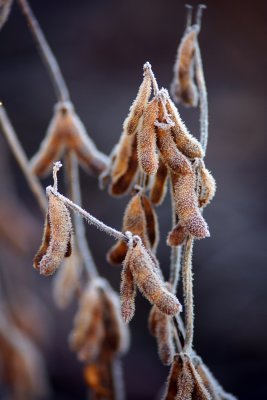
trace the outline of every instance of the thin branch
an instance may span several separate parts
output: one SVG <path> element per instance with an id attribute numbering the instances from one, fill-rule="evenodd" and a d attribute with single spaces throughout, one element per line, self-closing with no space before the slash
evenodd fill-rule
<path id="1" fill-rule="evenodd" d="M 208 139 L 208 102 L 206 85 L 204 75 L 202 61 L 201 54 L 198 42 L 196 39 L 195 52 L 195 59 L 196 77 L 197 85 L 199 90 L 200 112 L 200 142 L 203 148 L 205 157 L 207 147 Z"/>
<path id="2" fill-rule="evenodd" d="M 192 12 L 193 8 L 192 5 L 186 4 L 185 3 L 186 10 L 187 8 L 186 19 L 186 28 L 190 27 L 192 24 Z"/>
<path id="3" fill-rule="evenodd" d="M 197 9 L 196 16 L 196 25 L 198 25 L 199 29 L 200 31 L 201 29 L 201 24 L 202 20 L 203 10 L 207 8 L 206 5 L 202 4 L 199 4 Z"/>
<path id="4" fill-rule="evenodd" d="M 192 347 L 193 340 L 194 322 L 194 316 L 193 293 L 193 288 L 192 265 L 192 254 L 193 244 L 194 238 L 190 235 L 188 235 L 184 246 L 184 253 L 182 270 L 183 278 L 183 285 L 185 312 L 185 340 L 183 349 L 184 353 L 190 354 Z"/>
<path id="5" fill-rule="evenodd" d="M 13 127 L 2 103 L 0 103 L 0 125 L 8 143 L 21 169 L 22 170 L 30 188 L 36 198 L 39 205 L 42 211 L 46 213 L 47 206 L 47 202 L 43 188 L 37 178 L 31 170 L 29 164 L 27 157 L 20 143 Z"/>
<path id="6" fill-rule="evenodd" d="M 85 228 L 82 220 L 80 216 L 76 213 L 74 213 L 74 224 L 76 236 L 76 244 L 79 251 L 88 275 L 90 280 L 98 275 L 96 266 L 90 250 L 87 243 L 86 236 Z M 67 151 L 65 154 L 65 163 L 64 163 L 66 170 L 66 181 L 68 188 L 68 194 L 72 201 L 80 206 L 82 204 L 80 187 L 79 174 L 78 164 L 76 156 L 73 152 Z"/>
<path id="7" fill-rule="evenodd" d="M 27 21 L 28 26 L 30 30 L 37 45 L 40 54 L 45 64 L 53 84 L 56 94 L 58 101 L 69 101 L 70 99 L 69 92 L 66 84 L 57 61 L 46 39 L 36 18 L 35 17 L 27 0 L 18 0 L 21 9 Z"/>
<path id="8" fill-rule="evenodd" d="M 46 189 L 47 193 L 52 193 L 56 196 L 62 200 L 65 205 L 74 211 L 80 214 L 88 223 L 93 225 L 95 226 L 100 230 L 105 232 L 109 235 L 113 237 L 118 240 L 122 240 L 126 242 L 130 241 L 129 240 L 129 237 L 121 232 L 115 229 L 108 226 L 101 221 L 96 218 L 76 204 L 69 199 L 58 192 L 54 190 L 52 186 L 48 186 Z"/>

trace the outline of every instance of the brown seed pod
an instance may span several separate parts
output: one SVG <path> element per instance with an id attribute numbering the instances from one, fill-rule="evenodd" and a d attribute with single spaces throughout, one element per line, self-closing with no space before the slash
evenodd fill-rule
<path id="1" fill-rule="evenodd" d="M 161 154 L 163 161 L 167 167 L 169 167 L 172 172 L 177 173 L 187 174 L 193 171 L 192 170 L 190 163 L 184 155 L 180 152 L 175 143 L 171 133 L 170 129 L 166 130 L 159 127 L 157 129 L 157 145 Z"/>
<path id="2" fill-rule="evenodd" d="M 194 137 L 190 134 L 187 128 L 183 122 L 177 109 L 173 102 L 168 98 L 166 103 L 166 107 L 168 112 L 171 116 L 174 123 L 174 127 L 171 127 L 171 132 L 176 145 L 181 152 L 186 156 L 191 159 L 196 158 L 200 158 L 204 155 L 202 147 L 199 141 Z"/>
<path id="3" fill-rule="evenodd" d="M 129 135 L 131 135 L 135 133 L 137 129 L 140 119 L 143 113 L 149 99 L 151 92 L 151 81 L 150 74 L 146 68 L 144 71 L 144 77 L 136 98 L 130 108 L 129 114 L 124 122 L 123 127 L 124 131 Z"/>
<path id="4" fill-rule="evenodd" d="M 193 397 L 194 385 L 194 381 L 192 376 L 192 372 L 190 366 L 190 360 L 187 356 L 183 356 L 182 364 L 182 368 L 178 376 L 177 383 L 177 394 L 175 398 L 177 400 L 192 400 L 196 397 Z"/>
<path id="5" fill-rule="evenodd" d="M 173 97 L 177 102 L 181 101 L 183 105 L 193 107 L 197 106 L 198 100 L 198 91 L 196 86 L 194 82 L 194 67 L 195 47 L 197 36 L 199 29 L 198 25 L 194 25 L 187 28 L 180 44 L 178 48 L 176 61 L 174 67 L 174 76 L 173 81 L 171 85 L 171 93 Z"/>
<path id="6" fill-rule="evenodd" d="M 170 246 L 178 246 L 183 244 L 185 240 L 188 233 L 189 232 L 186 232 L 185 228 L 178 223 L 173 229 L 169 232 L 167 240 L 167 244 Z"/>
<path id="7" fill-rule="evenodd" d="M 135 135 L 133 135 L 129 136 L 125 131 L 123 131 L 116 151 L 116 156 L 112 168 L 111 175 L 113 184 L 114 183 L 125 174 L 128 168 L 129 160 L 132 155 L 133 149 L 133 144 L 135 139 Z"/>
<path id="8" fill-rule="evenodd" d="M 134 135 L 131 149 L 131 153 L 127 162 L 127 169 L 125 169 L 124 174 L 119 176 L 119 169 L 117 170 L 116 179 L 115 181 L 113 178 L 109 189 L 109 193 L 114 196 L 121 196 L 127 193 L 131 187 L 131 185 L 133 182 L 135 178 L 138 168 L 137 145 L 137 140 L 136 135 Z"/>
<path id="9" fill-rule="evenodd" d="M 174 187 L 174 198 L 176 209 L 180 224 L 184 227 L 186 231 L 190 233 L 193 236 L 200 239 L 210 236 L 207 224 L 201 214 L 198 207 L 198 202 L 196 192 L 196 178 L 194 172 L 189 174 L 183 175 L 181 174 L 172 176 Z"/>
<path id="10" fill-rule="evenodd" d="M 145 216 L 146 224 L 146 231 L 149 241 L 150 246 L 153 251 L 156 252 L 157 247 L 159 240 L 159 234 L 158 221 L 157 216 L 149 198 L 145 195 L 141 195 L 141 200 Z"/>
<path id="11" fill-rule="evenodd" d="M 51 170 L 53 162 L 60 157 L 66 147 L 75 152 L 81 164 L 91 173 L 97 176 L 104 171 L 108 163 L 108 159 L 103 153 L 99 152 L 93 142 L 89 137 L 83 124 L 75 112 L 71 103 L 69 102 L 60 102 L 56 104 L 54 115 L 49 125 L 46 136 L 41 144 L 40 148 L 36 155 L 31 159 L 31 167 L 34 173 L 40 176 L 47 175 Z"/>
<path id="12" fill-rule="evenodd" d="M 43 238 L 41 246 L 34 258 L 34 263 L 33 261 L 34 268 L 38 269 L 41 274 L 46 275 L 50 275 L 54 273 L 64 258 L 71 255 L 71 241 L 72 225 L 69 211 L 62 201 L 50 191 L 48 198 L 48 210 L 44 230 Z"/>
<path id="13" fill-rule="evenodd" d="M 171 400 L 176 399 L 177 391 L 177 381 L 182 369 L 182 362 L 181 358 L 177 355 L 175 355 L 172 364 L 168 377 L 166 391 L 163 397 L 164 400 Z"/>
<path id="14" fill-rule="evenodd" d="M 6 22 L 9 16 L 11 8 L 13 1 L 14 0 L 0 0 L 0 31 Z"/>
<path id="15" fill-rule="evenodd" d="M 85 367 L 84 372 L 84 378 L 86 383 L 89 387 L 91 391 L 92 398 L 98 400 L 102 399 L 111 400 L 115 399 L 114 387 L 113 380 L 113 375 L 112 360 L 100 359 L 95 363 L 91 363 Z"/>
<path id="16" fill-rule="evenodd" d="M 150 313 L 149 320 L 149 325 L 151 333 L 155 336 L 157 340 L 159 357 L 164 365 L 169 365 L 172 363 L 175 351 L 174 348 L 172 333 L 171 317 L 167 315 L 162 313 L 156 306 L 153 306 Z"/>
<path id="17" fill-rule="evenodd" d="M 200 376 L 196 370 L 191 360 L 189 358 L 188 362 L 188 366 L 191 372 L 191 375 L 194 383 L 194 387 L 192 397 L 193 399 L 206 400 L 212 400 L 210 393 L 209 393 L 205 387 L 203 382 Z"/>
<path id="18" fill-rule="evenodd" d="M 80 286 L 80 278 L 82 271 L 82 264 L 79 255 L 74 251 L 71 256 L 64 261 L 61 267 L 56 274 L 54 279 L 53 286 L 53 294 L 54 300 L 57 306 L 61 309 L 65 309 L 69 305 L 73 298 L 76 292 Z"/>
<path id="19" fill-rule="evenodd" d="M 149 249 L 150 245 L 147 233 L 146 219 L 141 199 L 140 194 L 136 193 L 132 198 L 128 204 L 124 214 L 122 231 L 124 232 L 128 231 L 132 232 L 132 234 L 140 236 L 145 246 Z M 107 259 L 110 263 L 115 264 L 121 263 L 125 257 L 128 249 L 126 243 L 123 241 L 118 241 L 110 250 L 107 255 Z"/>
<path id="20" fill-rule="evenodd" d="M 168 170 L 166 167 L 161 158 L 159 160 L 159 166 L 156 175 L 155 174 L 154 179 L 150 192 L 150 198 L 153 204 L 157 206 L 161 204 L 165 198 L 167 187 Z"/>
<path id="21" fill-rule="evenodd" d="M 214 196 L 216 191 L 216 182 L 212 175 L 211 174 L 205 166 L 203 161 L 201 161 L 200 170 L 200 188 L 198 200 L 199 206 L 200 208 L 204 207 L 210 203 Z"/>
<path id="22" fill-rule="evenodd" d="M 103 305 L 99 288 L 103 280 L 100 278 L 96 278 L 90 282 L 85 290 L 84 290 L 80 299 L 78 310 L 74 320 L 74 327 L 70 335 L 69 341 L 71 349 L 77 353 L 78 359 L 82 361 L 93 362 L 99 355 L 101 351 L 101 346 L 104 338 L 105 332 L 103 324 Z"/>
<path id="23" fill-rule="evenodd" d="M 126 353 L 129 347 L 129 332 L 128 328 L 124 323 L 121 316 L 120 309 L 120 300 L 118 295 L 113 290 L 106 281 L 106 287 L 101 290 L 102 297 L 103 311 L 103 322 L 105 330 L 105 336 L 103 340 L 101 351 L 104 358 L 113 358 L 115 354 L 119 353 L 122 354 Z"/>
<path id="24" fill-rule="evenodd" d="M 121 284 L 120 288 L 121 302 L 121 313 L 122 317 L 125 322 L 125 323 L 129 323 L 133 317 L 134 316 L 135 308 L 136 287 L 131 270 L 129 266 L 129 264 L 124 263 L 124 264 L 121 275 Z"/>
<path id="25" fill-rule="evenodd" d="M 154 124 L 158 117 L 158 99 L 154 98 L 147 106 L 144 113 L 142 124 L 138 130 L 137 137 L 137 147 L 139 166 L 144 173 L 148 175 L 153 175 L 157 172 L 158 166 L 158 157 L 156 149 L 156 128 Z"/>
<path id="26" fill-rule="evenodd" d="M 157 272 L 155 272 L 155 267 L 153 261 L 139 239 L 136 245 L 129 248 L 123 264 L 129 267 L 133 275 L 134 280 L 139 289 L 142 293 L 151 303 L 156 305 L 163 313 L 170 315 L 174 315 L 181 311 L 182 308 L 177 298 L 166 289 L 162 280 Z"/>

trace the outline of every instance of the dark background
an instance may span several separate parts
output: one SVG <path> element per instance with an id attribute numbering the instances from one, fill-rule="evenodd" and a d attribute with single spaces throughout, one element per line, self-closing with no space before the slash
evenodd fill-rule
<path id="1" fill-rule="evenodd" d="M 267 316 L 266 305 L 266 258 L 266 137 L 267 3 L 263 1 L 221 1 L 206 1 L 208 8 L 204 14 L 200 41 L 209 96 L 210 118 L 210 135 L 206 164 L 216 178 L 218 187 L 215 199 L 205 212 L 211 231 L 211 238 L 196 243 L 194 255 L 195 331 L 195 347 L 225 388 L 244 400 L 263 398 L 267 394 L 266 365 L 267 346 L 266 341 Z M 184 28 L 185 11 L 183 2 L 178 0 L 58 1 L 35 1 L 31 2 L 34 11 L 60 64 L 77 111 L 99 148 L 107 154 L 118 140 L 123 121 L 134 98 L 142 78 L 142 66 L 146 61 L 150 61 L 160 86 L 169 87 L 176 50 Z M 67 339 L 76 305 L 63 312 L 57 311 L 51 298 L 51 279 L 40 277 L 31 266 L 31 259 L 39 244 L 42 230 L 42 218 L 16 162 L 1 139 L 1 146 L 8 157 L 9 167 L 2 161 L 1 180 L 6 182 L 9 171 L 14 182 L 3 183 L 2 202 L 9 200 L 9 190 L 20 199 L 26 219 L 31 218 L 34 234 L 25 232 L 30 238 L 29 251 L 22 255 L 13 251 L 3 239 L 1 246 L 1 268 L 7 268 L 7 261 L 17 286 L 25 285 L 35 291 L 46 306 L 47 320 L 35 322 L 45 325 L 47 336 L 43 348 L 56 399 L 72 399 L 85 398 L 85 389 L 81 376 L 81 366 L 68 349 Z M 6 108 L 29 157 L 36 152 L 51 117 L 55 98 L 52 86 L 16 3 L 8 22 L 0 34 L 0 97 Z M 147 328 L 148 303 L 138 295 L 136 316 L 131 324 L 132 348 L 124 360 L 127 398 L 147 400 L 155 398 L 166 378 L 168 371 L 158 360 L 155 341 L 149 334 Z M 85 208 L 111 226 L 119 228 L 127 198 L 117 200 L 98 190 L 96 180 L 82 172 L 82 186 Z M 109 266 L 105 260 L 105 253 L 114 241 L 91 226 L 88 230 L 88 239 L 100 270 L 118 290 L 120 270 Z M 165 244 L 165 238 L 171 224 L 169 198 L 159 209 L 162 239 L 158 253 L 164 272 L 168 271 L 169 249 Z M 198 136 L 198 112 L 180 106 L 179 110 L 192 133 Z"/>

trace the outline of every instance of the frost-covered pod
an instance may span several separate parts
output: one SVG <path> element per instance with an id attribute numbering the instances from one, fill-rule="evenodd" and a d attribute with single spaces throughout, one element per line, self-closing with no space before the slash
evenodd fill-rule
<path id="1" fill-rule="evenodd" d="M 118 168 L 116 174 L 116 179 L 112 178 L 111 184 L 109 188 L 109 193 L 114 196 L 121 196 L 127 193 L 131 187 L 132 183 L 133 183 L 138 170 L 137 144 L 137 139 L 135 134 L 133 137 L 130 137 L 132 141 L 131 153 L 128 159 L 127 163 L 127 167 L 122 175 L 119 172 Z"/>
<path id="2" fill-rule="evenodd" d="M 176 107 L 169 97 L 166 103 L 167 111 L 171 116 L 174 123 L 174 127 L 171 127 L 171 132 L 177 147 L 184 155 L 191 159 L 203 157 L 204 153 L 201 145 L 199 141 L 194 137 L 190 134 L 186 126 L 182 120 L 178 111 Z"/>
<path id="3" fill-rule="evenodd" d="M 167 240 L 167 244 L 170 246 L 178 246 L 183 244 L 185 240 L 188 233 L 186 232 L 185 228 L 178 223 L 173 229 L 169 232 Z"/>
<path id="4" fill-rule="evenodd" d="M 195 368 L 192 361 L 189 358 L 188 363 L 188 368 L 190 369 L 192 378 L 194 385 L 193 393 L 192 395 L 192 399 L 205 400 L 213 400 L 210 394 L 206 388 L 201 378 L 201 377 Z"/>
<path id="5" fill-rule="evenodd" d="M 210 203 L 214 196 L 216 191 L 216 182 L 209 170 L 206 168 L 203 161 L 201 161 L 200 170 L 200 187 L 198 200 L 200 208 L 204 207 Z"/>
<path id="6" fill-rule="evenodd" d="M 146 231 L 151 249 L 155 252 L 157 248 L 159 240 L 159 231 L 157 215 L 152 205 L 150 200 L 147 196 L 143 195 L 141 195 L 141 200 L 145 216 L 146 224 Z"/>
<path id="7" fill-rule="evenodd" d="M 123 131 L 116 151 L 116 156 L 114 162 L 112 166 L 111 174 L 112 182 L 115 183 L 119 178 L 125 174 L 128 168 L 129 161 L 132 155 L 133 149 L 133 144 L 135 140 L 135 135 L 133 135 L 129 136 L 125 131 Z"/>
<path id="8" fill-rule="evenodd" d="M 121 275 L 121 284 L 120 288 L 121 304 L 121 314 L 123 319 L 125 323 L 129 323 L 133 317 L 134 316 L 135 308 L 136 287 L 131 270 L 129 266 L 129 264 L 125 263 L 124 264 Z"/>
<path id="9" fill-rule="evenodd" d="M 31 167 L 34 173 L 39 176 L 43 176 L 48 174 L 52 168 L 53 162 L 59 159 L 65 148 L 67 148 L 74 151 L 80 162 L 90 173 L 97 176 L 104 171 L 108 164 L 108 158 L 98 150 L 93 142 L 88 135 L 82 122 L 73 109 L 73 105 L 69 102 L 58 102 L 55 107 L 54 115 L 48 127 L 47 133 L 38 151 L 31 161 Z"/>
<path id="10" fill-rule="evenodd" d="M 137 137 L 137 147 L 139 166 L 144 173 L 148 175 L 154 175 L 157 171 L 159 162 L 156 147 L 156 128 L 154 124 L 158 117 L 158 99 L 154 98 L 147 106 L 144 113 L 142 124 L 138 130 Z"/>
<path id="11" fill-rule="evenodd" d="M 178 376 L 177 383 L 177 394 L 175 398 L 177 400 L 192 400 L 198 397 L 193 397 L 194 385 L 194 381 L 190 367 L 190 360 L 187 356 L 183 356 L 182 364 L 182 368 Z"/>
<path id="12" fill-rule="evenodd" d="M 177 391 L 177 383 L 180 372 L 181 374 L 182 369 L 182 365 L 180 357 L 177 355 L 175 355 L 172 364 L 168 377 L 166 386 L 166 390 L 163 396 L 163 400 L 171 400 L 176 399 Z"/>
<path id="13" fill-rule="evenodd" d="M 176 210 L 180 223 L 185 229 L 188 232 L 193 236 L 200 239 L 210 236 L 208 226 L 206 222 L 200 212 L 198 205 L 198 201 L 196 191 L 196 178 L 194 172 L 184 175 L 180 174 L 176 175 L 173 174 L 174 190 L 174 198 Z"/>
<path id="14" fill-rule="evenodd" d="M 194 77 L 195 49 L 198 31 L 199 31 L 199 27 L 196 25 L 187 28 L 179 46 L 177 52 L 177 56 L 174 67 L 174 76 L 173 81 L 171 85 L 171 93 L 173 97 L 177 102 L 181 101 L 185 106 L 189 106 L 193 107 L 197 106 L 198 102 L 198 91 L 194 81 Z"/>
<path id="15" fill-rule="evenodd" d="M 124 131 L 129 135 L 131 135 L 135 133 L 137 129 L 140 119 L 143 114 L 145 108 L 150 96 L 151 92 L 151 78 L 149 73 L 147 69 L 144 69 L 144 77 L 136 98 L 130 108 L 129 114 L 125 120 L 123 126 Z"/>
<path id="16" fill-rule="evenodd" d="M 166 130 L 159 127 L 157 129 L 157 145 L 161 155 L 162 159 L 165 164 L 172 172 L 177 173 L 187 174 L 192 172 L 192 168 L 188 160 L 177 147 L 171 134 L 170 128 Z"/>
<path id="17" fill-rule="evenodd" d="M 53 286 L 53 297 L 56 304 L 59 308 L 64 309 L 69 305 L 73 298 L 76 292 L 80 286 L 80 278 L 82 271 L 82 263 L 80 258 L 77 252 L 73 251 L 72 255 L 66 259 L 64 261 L 61 267 L 56 274 L 54 279 Z"/>
<path id="18" fill-rule="evenodd" d="M 132 234 L 140 236 L 145 246 L 145 247 L 149 248 L 150 246 L 146 228 L 146 219 L 141 199 L 140 194 L 136 193 L 132 198 L 128 204 L 125 211 L 123 219 L 123 225 L 122 230 L 123 232 L 130 231 Z M 107 255 L 108 261 L 114 264 L 121 263 L 125 257 L 128 249 L 126 243 L 123 241 L 118 241 L 110 250 Z"/>
<path id="19" fill-rule="evenodd" d="M 145 248 L 139 240 L 136 245 L 128 249 L 126 257 L 124 261 L 124 265 L 129 265 L 131 271 L 133 275 L 134 281 L 141 292 L 151 303 L 156 305 L 163 313 L 170 315 L 174 315 L 181 311 L 182 308 L 177 298 L 166 289 L 162 280 L 159 275 L 155 270 L 154 263 Z"/>
<path id="20" fill-rule="evenodd" d="M 167 168 L 163 162 L 161 158 L 159 160 L 159 166 L 156 174 L 153 181 L 150 192 L 150 198 L 153 204 L 157 206 L 161 204 L 163 201 L 165 197 L 167 189 L 168 170 Z"/>
<path id="21" fill-rule="evenodd" d="M 79 307 L 74 319 L 74 327 L 69 338 L 70 348 L 77 353 L 78 359 L 82 361 L 93 362 L 100 354 L 102 342 L 104 338 L 105 332 L 103 322 L 103 305 L 99 288 L 99 283 L 101 284 L 101 278 L 94 278 L 88 285 L 83 292 L 79 303 Z"/>
<path id="22" fill-rule="evenodd" d="M 164 365 L 169 365 L 172 363 L 175 351 L 173 341 L 172 332 L 171 317 L 163 313 L 154 305 L 150 311 L 149 320 L 149 326 L 151 334 L 156 337 L 157 341 L 159 357 Z"/>
<path id="23" fill-rule="evenodd" d="M 48 196 L 48 208 L 43 237 L 41 246 L 34 258 L 33 263 L 34 268 L 39 270 L 40 274 L 47 275 L 53 274 L 65 257 L 69 257 L 71 254 L 71 243 L 72 225 L 69 211 L 63 202 L 56 196 L 50 192 Z"/>

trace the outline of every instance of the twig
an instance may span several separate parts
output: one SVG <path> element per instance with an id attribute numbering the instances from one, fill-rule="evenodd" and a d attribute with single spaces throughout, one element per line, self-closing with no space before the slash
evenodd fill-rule
<path id="1" fill-rule="evenodd" d="M 195 59 L 196 77 L 197 85 L 199 90 L 200 112 L 200 142 L 203 148 L 205 157 L 207 147 L 208 139 L 208 102 L 206 85 L 204 75 L 202 61 L 201 54 L 198 42 L 196 39 L 195 52 Z"/>
<path id="2" fill-rule="evenodd" d="M 192 265 L 192 259 L 193 237 L 190 235 L 188 235 L 184 246 L 184 251 L 182 271 L 183 277 L 183 285 L 185 312 L 185 340 L 183 349 L 184 353 L 190 354 L 192 347 L 193 339 L 194 321 L 193 288 Z"/>
<path id="3" fill-rule="evenodd" d="M 39 205 L 42 211 L 46 212 L 47 207 L 47 203 L 43 188 L 37 178 L 31 170 L 29 164 L 27 157 L 20 143 L 13 127 L 2 103 L 0 103 L 0 123 L 2 130 L 11 149 L 21 169 L 22 170 L 31 190 L 36 198 Z"/>
<path id="4" fill-rule="evenodd" d="M 186 28 L 190 27 L 192 23 L 192 9 L 193 9 L 192 5 L 186 4 L 185 3 L 186 10 L 187 8 L 186 21 Z"/>
<path id="5" fill-rule="evenodd" d="M 128 236 L 117 230 L 108 226 L 101 221 L 96 218 L 76 204 L 69 199 L 58 192 L 54 190 L 52 186 L 48 186 L 46 189 L 47 193 L 52 193 L 56 196 L 62 200 L 65 205 L 74 211 L 78 213 L 90 224 L 94 225 L 100 230 L 105 232 L 109 235 L 113 237 L 118 240 L 122 240 L 126 242 L 130 241 L 129 240 Z"/>
<path id="6" fill-rule="evenodd" d="M 69 101 L 70 99 L 69 92 L 67 86 L 63 77 L 59 66 L 56 59 L 53 54 L 49 45 L 48 44 L 39 24 L 33 13 L 29 4 L 27 0 L 18 0 L 21 9 L 27 21 L 28 26 L 33 36 L 38 48 L 40 54 L 45 64 L 53 84 L 56 94 L 58 101 Z"/>
<path id="7" fill-rule="evenodd" d="M 82 220 L 80 216 L 76 213 L 74 213 L 74 222 L 76 237 L 76 244 L 79 251 L 89 278 L 90 280 L 98 275 L 96 266 L 90 250 L 87 243 L 86 238 L 86 234 L 84 225 Z M 76 157 L 74 153 L 70 151 L 66 151 L 65 156 L 66 180 L 68 188 L 68 194 L 72 201 L 80 206 L 82 204 L 80 186 L 78 165 Z"/>
<path id="8" fill-rule="evenodd" d="M 197 9 L 196 16 L 196 25 L 198 25 L 200 31 L 201 28 L 201 26 L 203 10 L 207 8 L 206 5 L 202 4 L 199 4 Z"/>

